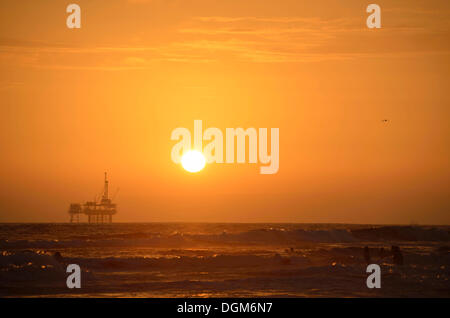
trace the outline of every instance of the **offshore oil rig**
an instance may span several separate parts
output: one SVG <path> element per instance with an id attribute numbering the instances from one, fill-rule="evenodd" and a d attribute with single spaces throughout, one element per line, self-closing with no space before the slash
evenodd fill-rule
<path id="1" fill-rule="evenodd" d="M 74 203 L 70 204 L 69 210 L 68 212 L 70 216 L 70 223 L 80 223 L 80 215 L 83 214 L 87 215 L 88 219 L 88 223 L 102 224 L 105 223 L 112 223 L 112 215 L 117 214 L 117 205 L 113 203 L 111 199 L 109 199 L 109 195 L 108 191 L 109 183 L 107 179 L 107 173 L 105 172 L 104 186 L 100 201 L 98 201 L 96 197 L 94 201 L 88 201 L 84 204 Z"/>

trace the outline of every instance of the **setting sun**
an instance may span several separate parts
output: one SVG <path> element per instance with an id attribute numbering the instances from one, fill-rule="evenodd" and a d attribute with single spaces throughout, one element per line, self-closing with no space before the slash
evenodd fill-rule
<path id="1" fill-rule="evenodd" d="M 187 152 L 182 156 L 181 161 L 183 168 L 189 172 L 195 173 L 203 169 L 205 165 L 206 161 L 205 158 L 201 152 L 194 150 L 192 150 Z"/>

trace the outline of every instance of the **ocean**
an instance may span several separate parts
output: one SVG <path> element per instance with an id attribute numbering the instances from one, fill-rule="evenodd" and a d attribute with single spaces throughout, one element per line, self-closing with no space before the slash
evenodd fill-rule
<path id="1" fill-rule="evenodd" d="M 86 224 L 0 224 L 0 297 L 7 297 L 450 297 L 450 226 L 409 226 L 322 224 L 289 224 L 169 223 L 117 223 L 100 225 Z M 366 273 L 367 261 L 363 252 L 366 245 L 369 249 L 370 262 L 381 266 L 381 288 L 369 289 L 365 282 L 370 273 Z M 68 264 L 78 264 L 81 269 L 81 288 L 69 289 L 66 285 Z M 403 264 L 395 263 L 391 251 L 392 245 L 400 248 Z"/>

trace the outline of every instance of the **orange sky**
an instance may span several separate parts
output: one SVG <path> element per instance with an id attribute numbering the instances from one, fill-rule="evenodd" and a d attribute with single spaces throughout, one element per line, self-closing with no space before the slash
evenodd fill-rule
<path id="1" fill-rule="evenodd" d="M 25 1 L 1 0 L 0 8 L 0 222 L 66 222 L 68 203 L 93 199 L 101 190 L 104 170 L 110 173 L 111 192 L 120 187 L 116 200 L 120 207 L 115 221 L 304 222 L 406 223 L 450 224 L 450 127 L 450 96 L 448 92 L 450 71 L 450 1 L 375 1 L 382 9 L 382 29 L 368 29 L 365 23 L 369 1 L 229 0 L 87 0 L 61 1 L 41 0 Z M 205 127 L 280 128 L 280 170 L 274 175 L 259 175 L 259 164 L 211 164 L 198 174 L 190 174 L 171 161 L 171 131 L 178 126 L 193 129 L 194 119 L 201 119 Z M 66 6 L 72 2 L 81 5 L 83 27 L 71 30 L 66 27 Z M 389 118 L 388 125 L 380 121 Z"/>

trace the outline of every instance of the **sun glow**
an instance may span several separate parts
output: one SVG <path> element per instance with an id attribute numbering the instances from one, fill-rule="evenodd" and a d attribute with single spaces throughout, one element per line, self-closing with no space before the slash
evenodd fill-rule
<path id="1" fill-rule="evenodd" d="M 181 162 L 181 163 L 184 169 L 192 173 L 198 172 L 204 168 L 206 162 L 205 158 L 201 152 L 195 150 L 191 150 L 182 155 Z"/>

